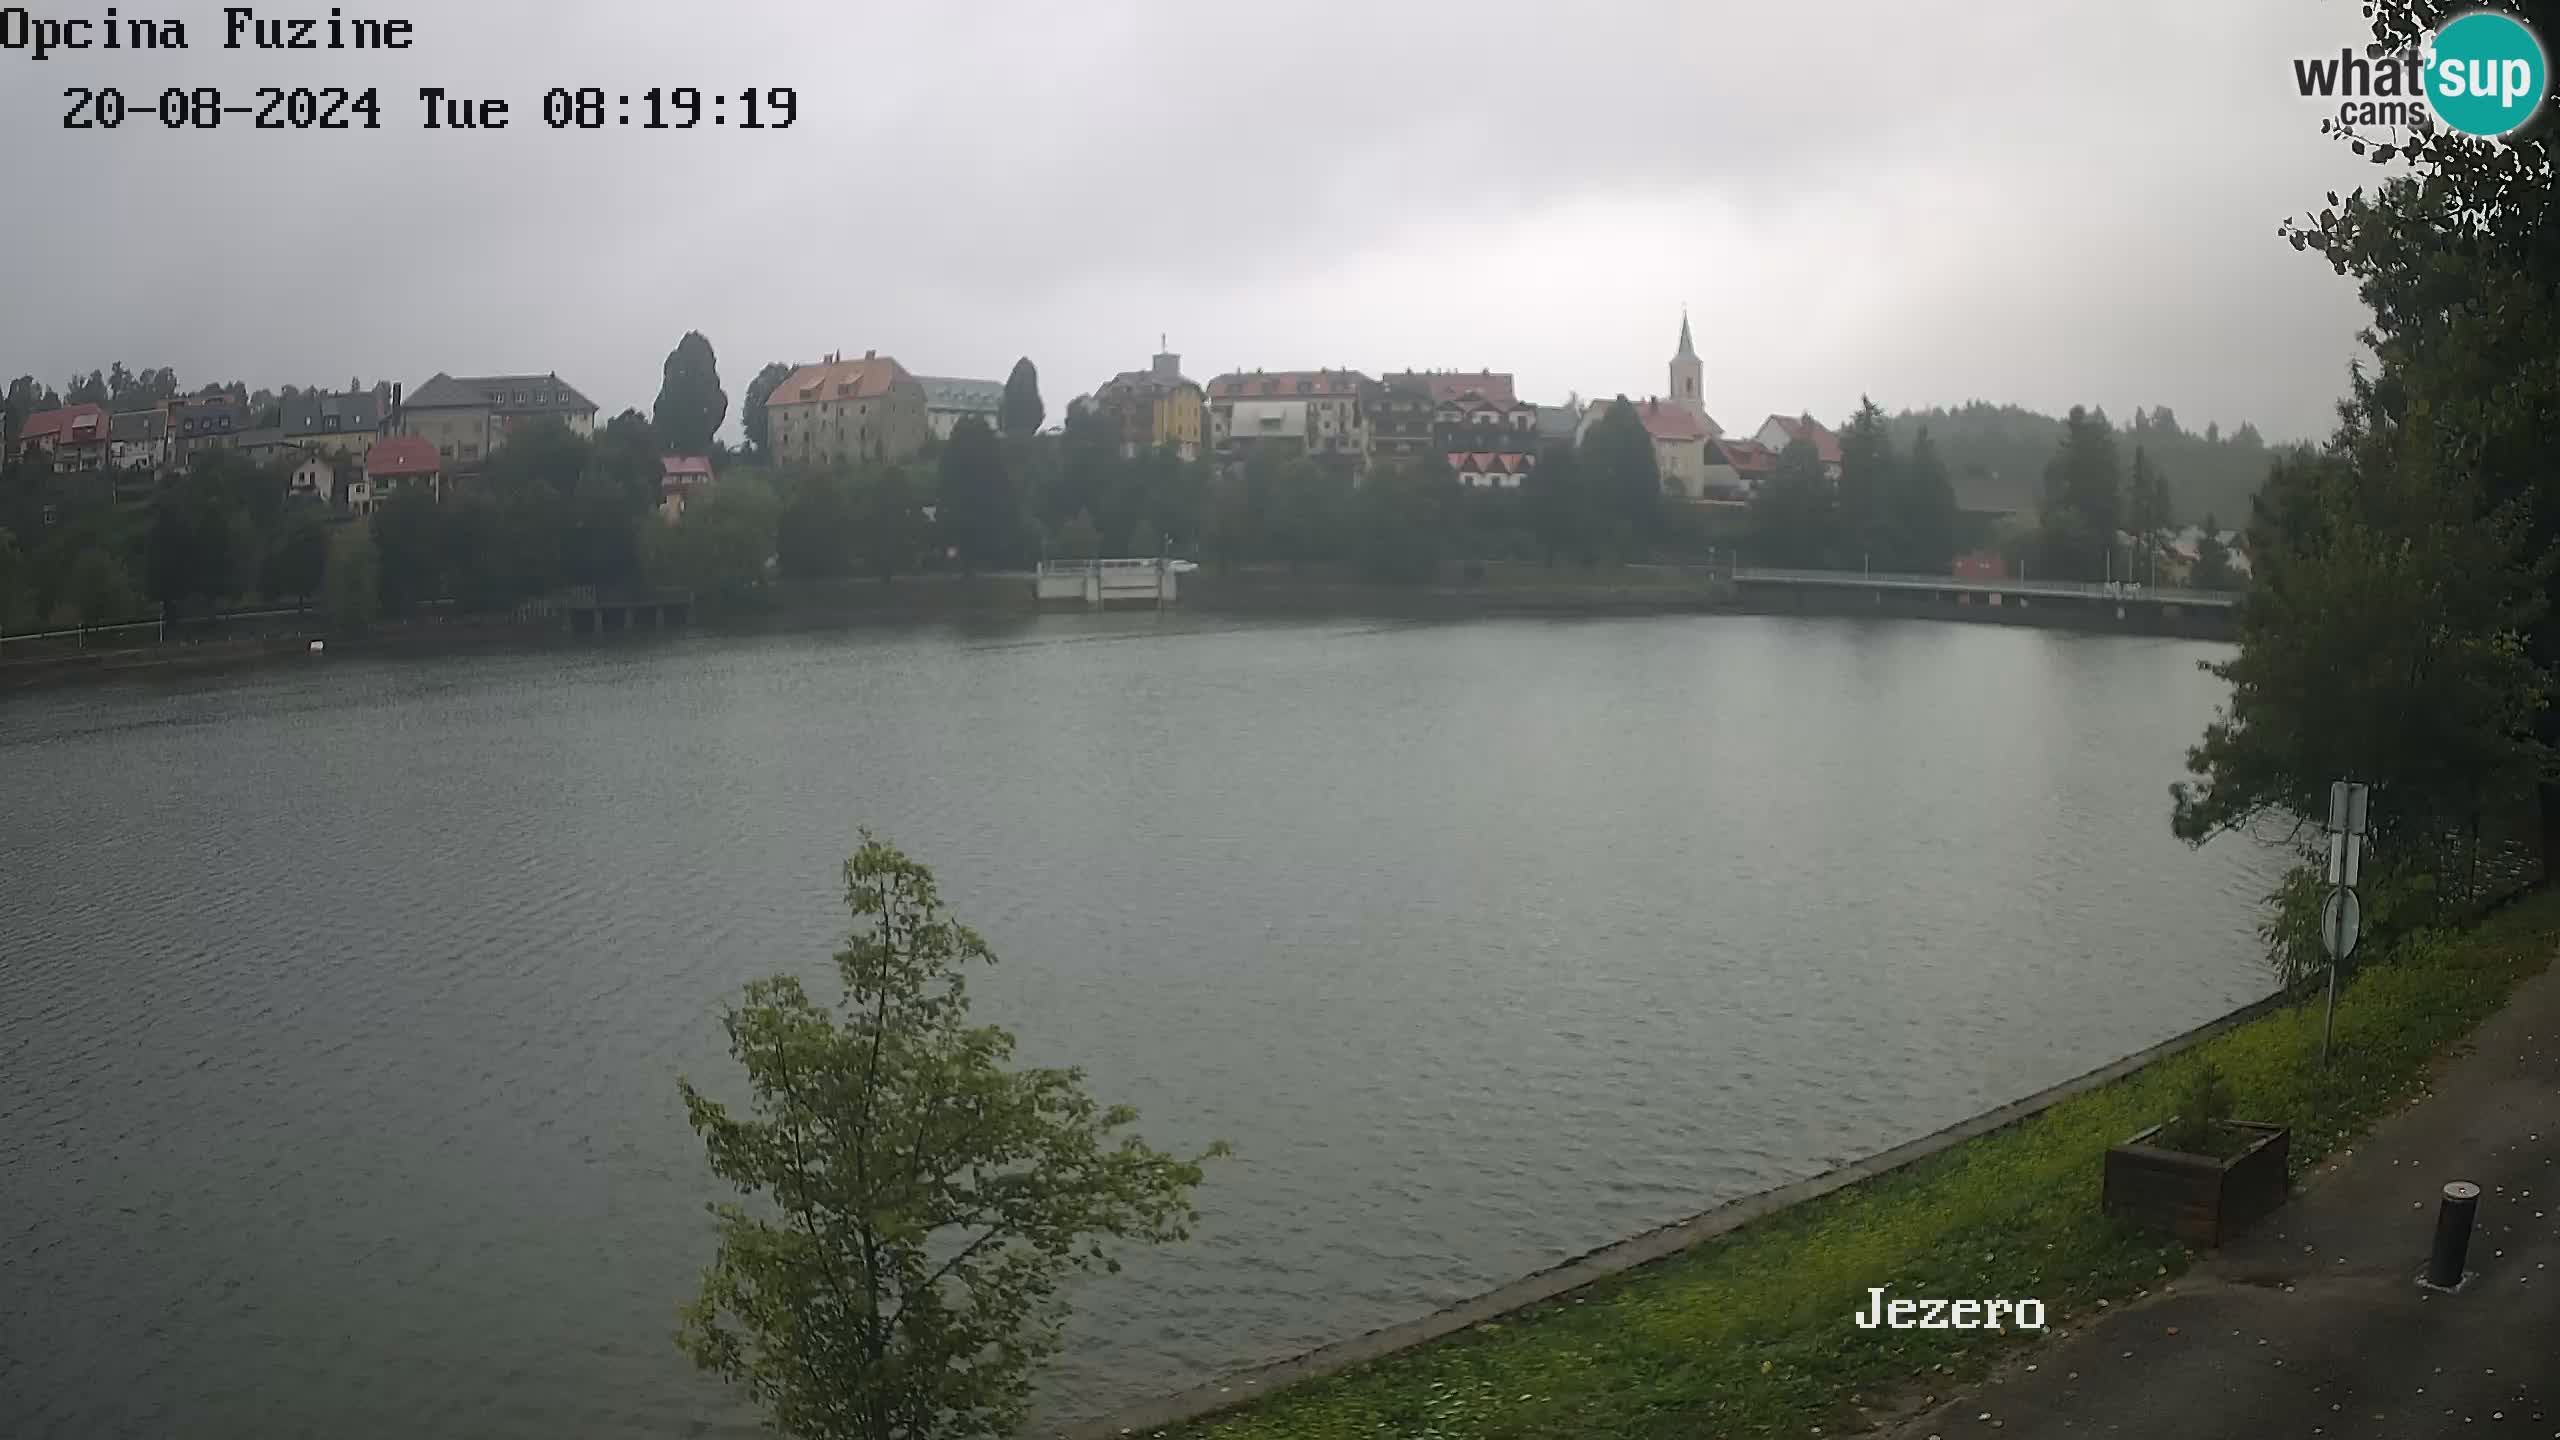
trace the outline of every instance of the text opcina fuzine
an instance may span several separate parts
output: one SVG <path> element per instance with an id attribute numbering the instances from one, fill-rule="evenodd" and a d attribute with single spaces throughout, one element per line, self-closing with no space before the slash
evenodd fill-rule
<path id="1" fill-rule="evenodd" d="M 102 15 L 59 18 L 35 14 L 26 6 L 0 7 L 0 47 L 42 62 L 58 52 L 185 50 L 193 39 L 183 19 L 127 16 L 111 5 Z M 220 11 L 220 48 L 234 50 L 288 51 L 407 50 L 414 45 L 414 23 L 405 19 L 350 16 L 334 5 L 323 15 L 285 16 L 234 5 Z"/>
<path id="2" fill-rule="evenodd" d="M 2045 1307 L 2038 1299 L 2007 1300 L 1887 1299 L 1884 1287 L 1871 1287 L 1866 1305 L 1852 1315 L 1861 1329 L 1980 1330 L 2044 1331 L 2047 1327 Z"/>

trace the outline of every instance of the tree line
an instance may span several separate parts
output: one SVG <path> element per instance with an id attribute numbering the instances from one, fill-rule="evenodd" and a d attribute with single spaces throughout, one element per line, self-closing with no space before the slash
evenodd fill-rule
<path id="1" fill-rule="evenodd" d="M 2341 142 L 2395 173 L 2282 227 L 2291 243 L 2355 282 L 2371 316 L 2362 338 L 2374 361 L 2353 367 L 2334 431 L 2321 446 L 2279 456 L 2248 516 L 2253 585 L 2241 608 L 2238 653 L 2212 668 L 2231 685 L 2230 700 L 2189 755 L 2190 778 L 2173 795 L 2176 832 L 2196 843 L 2228 830 L 2265 825 L 2296 835 L 2325 818 L 2330 782 L 2349 778 L 2369 785 L 2373 852 L 2365 889 L 2369 932 L 2434 918 L 2447 899 L 2468 897 L 2483 833 L 2512 812 L 2537 842 L 2545 881 L 2560 846 L 2560 714 L 2550 703 L 2560 644 L 2560 243 L 2551 126 L 2486 145 L 2450 132 L 2387 145 L 2342 131 Z M 2318 953 L 2302 934 L 2318 911 L 2319 871 L 2297 871 L 2271 934 L 2280 956 Z M 2385 3 L 2368 8 L 2375 44 L 2388 53 L 2412 45 L 2431 17 L 2418 6 Z M 2545 34 L 2560 26 L 2560 3 L 2518 7 Z"/>

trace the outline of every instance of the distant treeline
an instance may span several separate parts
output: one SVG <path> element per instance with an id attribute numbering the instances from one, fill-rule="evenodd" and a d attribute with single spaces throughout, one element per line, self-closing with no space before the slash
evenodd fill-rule
<path id="1" fill-rule="evenodd" d="M 1924 426 L 1950 474 L 1958 505 L 1972 511 L 2035 512 L 2047 465 L 2063 445 L 2065 420 L 2015 406 L 1975 401 L 1960 407 L 1901 412 L 1886 422 L 1894 445 L 1907 448 Z M 2138 443 L 2165 478 L 2174 511 L 2181 516 L 2247 516 L 2251 498 L 2265 481 L 2273 455 L 2254 426 L 2244 423 L 2227 436 L 2213 423 L 2200 432 L 2184 429 L 2167 406 L 2137 410 L 2119 433 L 2128 448 Z"/>

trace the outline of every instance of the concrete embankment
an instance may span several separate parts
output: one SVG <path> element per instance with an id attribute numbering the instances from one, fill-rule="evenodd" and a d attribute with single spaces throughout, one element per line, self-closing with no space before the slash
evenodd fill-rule
<path id="1" fill-rule="evenodd" d="M 1337 1342 L 1308 1353 L 1220 1377 L 1203 1385 L 1057 1431 L 1058 1440 L 1100 1440 L 1177 1425 L 1243 1404 L 1287 1385 L 1326 1376 L 1448 1337 L 1673 1255 L 1787 1208 L 1899 1170 L 2023 1120 L 2166 1059 L 2282 1006 L 2287 998 L 2278 994 L 2248 1005 L 2188 1032 L 2032 1095 L 1878 1154 L 1807 1179 L 1726 1203 L 1681 1221 L 1621 1241 L 1426 1316 Z"/>

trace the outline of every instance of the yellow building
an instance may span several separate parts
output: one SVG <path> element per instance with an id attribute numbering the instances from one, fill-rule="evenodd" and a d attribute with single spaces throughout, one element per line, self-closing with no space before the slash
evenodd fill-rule
<path id="1" fill-rule="evenodd" d="M 1206 409 L 1203 387 L 1180 374 L 1180 355 L 1160 350 L 1148 370 L 1123 372 L 1097 390 L 1094 401 L 1097 410 L 1118 422 L 1124 455 L 1171 445 L 1184 461 L 1199 458 L 1204 434 Z"/>

